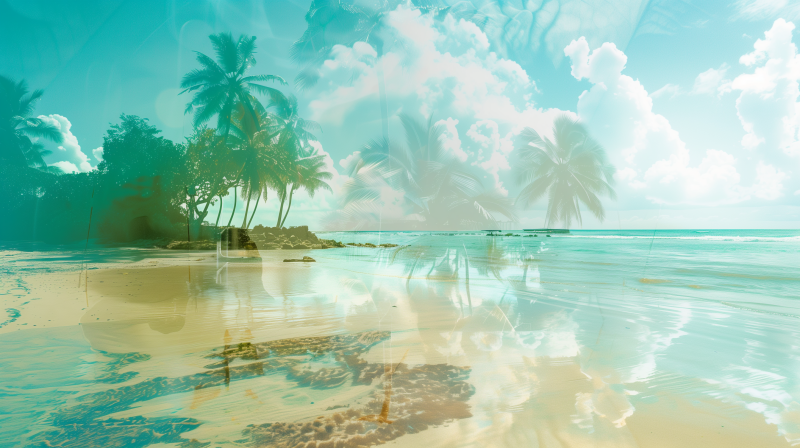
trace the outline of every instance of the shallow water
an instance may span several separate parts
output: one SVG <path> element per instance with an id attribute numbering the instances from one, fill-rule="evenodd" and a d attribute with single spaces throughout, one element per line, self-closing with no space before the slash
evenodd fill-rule
<path id="1" fill-rule="evenodd" d="M 94 248 L 85 256 L 80 248 L 10 248 L 0 253 L 1 291 L 7 315 L 0 324 L 0 446 L 131 447 L 369 446 L 374 445 L 595 447 L 782 446 L 800 445 L 800 271 L 800 231 L 666 231 L 574 232 L 570 235 L 488 237 L 483 233 L 360 232 L 319 234 L 345 242 L 400 244 L 395 248 L 353 248 L 300 251 L 261 251 L 262 263 L 217 263 L 213 253 Z M 281 263 L 305 255 L 315 257 L 317 263 Z"/>

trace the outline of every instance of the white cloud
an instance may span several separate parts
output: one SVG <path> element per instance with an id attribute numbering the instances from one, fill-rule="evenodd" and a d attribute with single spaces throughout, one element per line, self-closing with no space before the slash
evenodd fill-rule
<path id="1" fill-rule="evenodd" d="M 445 120 L 440 120 L 435 123 L 435 125 L 443 127 L 443 132 L 439 137 L 439 141 L 444 151 L 452 154 L 461 162 L 466 162 L 468 155 L 461 146 L 461 142 L 456 125 L 460 122 L 456 119 L 448 118 Z"/>
<path id="2" fill-rule="evenodd" d="M 61 161 L 50 164 L 50 166 L 54 166 L 60 169 L 65 173 L 76 173 L 80 171 L 76 165 L 70 162 L 66 161 Z"/>
<path id="3" fill-rule="evenodd" d="M 483 186 L 508 195 L 503 182 L 504 173 L 510 169 L 508 158 L 514 147 L 514 137 L 525 127 L 531 127 L 545 135 L 549 134 L 554 118 L 564 112 L 556 109 L 544 110 L 538 108 L 530 101 L 536 91 L 536 85 L 518 63 L 501 57 L 490 50 L 488 38 L 474 23 L 449 16 L 440 21 L 415 9 L 400 7 L 386 15 L 385 43 L 384 54 L 380 59 L 372 47 L 362 42 L 349 47 L 337 46 L 321 67 L 319 83 L 309 92 L 311 117 L 327 128 L 351 130 L 336 142 L 347 148 L 358 147 L 379 132 L 378 80 L 382 73 L 386 87 L 387 102 L 392 116 L 400 112 L 423 118 L 434 117 L 435 124 L 444 128 L 440 140 L 443 149 L 471 168 L 472 173 L 488 180 Z M 390 122 L 390 137 L 398 144 L 404 144 L 398 121 Z M 358 154 L 352 153 L 338 164 L 347 167 Z"/>
<path id="4" fill-rule="evenodd" d="M 92 150 L 92 154 L 98 162 L 98 163 L 103 161 L 104 149 L 103 147 L 99 147 Z"/>
<path id="5" fill-rule="evenodd" d="M 631 197 L 644 193 L 649 200 L 656 203 L 710 205 L 729 204 L 744 201 L 751 197 L 750 188 L 742 187 L 737 158 L 730 152 L 712 149 L 702 151 L 690 150 L 664 116 L 654 113 L 652 99 L 640 82 L 622 73 L 627 61 L 626 55 L 609 42 L 590 52 L 587 40 L 582 38 L 572 42 L 565 49 L 565 53 L 573 62 L 572 72 L 578 79 L 587 78 L 593 85 L 591 89 L 582 93 L 578 103 L 578 115 L 607 150 L 617 169 L 617 177 L 628 189 L 642 191 Z"/>
<path id="6" fill-rule="evenodd" d="M 650 97 L 653 98 L 665 97 L 672 98 L 680 94 L 682 89 L 677 85 L 668 83 L 661 88 L 650 94 Z"/>
<path id="7" fill-rule="evenodd" d="M 767 200 L 775 200 L 782 196 L 783 182 L 789 178 L 787 174 L 771 165 L 759 162 L 756 169 L 756 176 L 753 188 L 753 193 L 756 197 Z"/>
<path id="8" fill-rule="evenodd" d="M 719 94 L 722 86 L 729 82 L 724 78 L 729 68 L 728 64 L 723 63 L 718 69 L 711 68 L 701 73 L 696 77 L 692 91 L 693 94 L 701 94 L 714 95 Z"/>
<path id="9" fill-rule="evenodd" d="M 736 104 L 739 119 L 746 133 L 742 140 L 742 145 L 747 149 L 765 148 L 768 152 L 776 148 L 789 155 L 800 155 L 800 66 L 800 56 L 792 39 L 794 24 L 778 18 L 762 39 L 758 39 L 754 45 L 754 51 L 743 55 L 739 62 L 748 67 L 755 67 L 752 73 L 746 73 L 738 76 L 725 88 L 732 91 L 740 91 Z"/>
<path id="10" fill-rule="evenodd" d="M 82 152 L 77 139 L 71 132 L 71 123 L 67 118 L 57 114 L 53 114 L 48 116 L 41 115 L 38 118 L 58 128 L 62 134 L 63 142 L 52 155 L 47 158 L 52 159 L 59 159 L 58 162 L 69 162 L 69 166 L 74 167 L 79 171 L 84 172 L 90 171 L 95 168 L 89 163 L 88 156 Z M 56 165 L 54 162 L 49 165 L 55 165 L 65 170 L 66 164 Z"/>
<path id="11" fill-rule="evenodd" d="M 347 171 L 351 171 L 354 167 L 353 164 L 360 160 L 360 156 L 361 152 L 359 151 L 355 151 L 350 154 L 345 158 L 339 161 L 339 165 Z"/>
<path id="12" fill-rule="evenodd" d="M 500 171 L 506 171 L 511 169 L 508 160 L 508 156 L 514 148 L 513 141 L 514 132 L 509 132 L 501 138 L 498 125 L 495 121 L 489 120 L 480 120 L 470 126 L 467 136 L 479 146 L 477 158 L 473 165 L 479 166 L 492 176 L 494 183 L 494 189 L 504 196 L 508 196 L 508 190 L 503 186 L 503 182 L 500 179 Z"/>

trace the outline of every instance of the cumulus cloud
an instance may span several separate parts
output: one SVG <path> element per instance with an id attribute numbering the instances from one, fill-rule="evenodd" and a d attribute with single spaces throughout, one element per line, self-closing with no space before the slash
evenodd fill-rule
<path id="1" fill-rule="evenodd" d="M 62 135 L 63 142 L 52 155 L 47 158 L 52 159 L 60 159 L 56 162 L 69 162 L 60 164 L 50 163 L 50 165 L 58 166 L 63 170 L 69 172 L 74 172 L 66 170 L 75 167 L 75 171 L 88 172 L 95 168 L 90 163 L 87 155 L 83 153 L 77 139 L 71 132 L 71 123 L 67 118 L 57 114 L 46 116 L 42 115 L 37 118 L 59 129 Z"/>
<path id="2" fill-rule="evenodd" d="M 92 154 L 98 162 L 99 163 L 103 161 L 104 149 L 103 147 L 99 147 L 92 150 Z"/>
<path id="3" fill-rule="evenodd" d="M 756 176 L 753 188 L 753 194 L 760 199 L 773 200 L 780 198 L 783 194 L 783 182 L 788 179 L 788 175 L 774 166 L 759 162 L 756 169 Z"/>
<path id="4" fill-rule="evenodd" d="M 479 166 L 484 170 L 491 175 L 494 181 L 494 189 L 504 196 L 508 196 L 508 190 L 504 187 L 500 177 L 500 171 L 510 170 L 508 156 L 514 148 L 513 143 L 513 132 L 509 132 L 505 136 L 501 137 L 498 125 L 494 120 L 481 120 L 471 125 L 466 135 L 479 146 L 477 160 L 472 164 Z"/>
<path id="5" fill-rule="evenodd" d="M 740 57 L 740 63 L 748 67 L 754 67 L 752 72 L 739 75 L 726 86 L 727 90 L 740 92 L 736 104 L 737 112 L 745 133 L 741 144 L 748 149 L 764 148 L 768 150 L 778 148 L 788 155 L 800 155 L 800 74 L 800 56 L 792 39 L 795 25 L 779 18 L 765 34 L 764 38 L 755 42 L 753 51 Z"/>
<path id="6" fill-rule="evenodd" d="M 691 150 L 665 117 L 654 112 L 652 98 L 640 82 L 622 73 L 627 62 L 627 56 L 612 43 L 606 43 L 592 51 L 584 37 L 570 43 L 564 50 L 572 62 L 572 73 L 578 79 L 587 78 L 594 86 L 582 93 L 578 102 L 578 115 L 600 142 L 605 146 L 617 168 L 616 178 L 633 191 L 640 190 L 652 203 L 714 205 L 738 203 L 754 196 L 764 199 L 776 199 L 776 185 L 761 184 L 757 178 L 751 187 L 743 186 L 739 160 L 732 152 L 715 149 Z M 698 84 L 701 90 L 720 83 L 726 69 L 724 65 L 713 74 L 707 71 Z"/>
<path id="7" fill-rule="evenodd" d="M 76 165 L 70 162 L 66 161 L 53 162 L 50 166 L 54 166 L 60 169 L 65 173 L 76 173 L 80 171 Z"/>
<path id="8" fill-rule="evenodd" d="M 360 42 L 350 46 L 336 46 L 319 70 L 319 83 L 309 92 L 311 117 L 333 131 L 326 131 L 327 137 L 345 127 L 348 131 L 337 139 L 341 147 L 360 147 L 380 129 L 378 107 L 379 89 L 378 80 L 383 76 L 390 113 L 393 117 L 400 112 L 426 119 L 432 116 L 435 124 L 443 129 L 440 141 L 442 148 L 468 167 L 480 178 L 489 179 L 483 186 L 508 195 L 502 179 L 504 173 L 510 169 L 508 158 L 513 149 L 514 138 L 526 126 L 548 135 L 554 118 L 564 112 L 556 109 L 540 109 L 530 100 L 538 88 L 518 63 L 501 57 L 491 50 L 486 34 L 474 23 L 449 17 L 436 21 L 433 15 L 401 6 L 387 14 L 383 38 L 386 43 L 382 57 L 367 43 Z M 338 163 L 342 167 L 348 167 L 358 154 L 354 152 Z M 390 136 L 396 144 L 404 144 L 402 133 L 392 131 Z"/>
<path id="9" fill-rule="evenodd" d="M 461 141 L 456 126 L 460 122 L 456 119 L 448 118 L 445 120 L 440 120 L 434 124 L 443 127 L 443 132 L 439 137 L 439 141 L 444 151 L 453 155 L 458 160 L 461 162 L 466 162 L 468 155 L 461 146 Z"/>
<path id="10" fill-rule="evenodd" d="M 724 62 L 718 69 L 711 68 L 701 73 L 696 77 L 692 90 L 692 94 L 709 95 L 716 95 L 721 94 L 721 90 L 725 84 L 730 81 L 725 79 L 725 76 L 730 67 Z"/>

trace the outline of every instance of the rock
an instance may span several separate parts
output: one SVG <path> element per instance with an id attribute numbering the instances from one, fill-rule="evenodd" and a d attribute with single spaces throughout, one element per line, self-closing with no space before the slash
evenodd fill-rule
<path id="1" fill-rule="evenodd" d="M 281 249 L 293 249 L 293 246 L 290 244 L 286 243 L 281 246 Z"/>
<path id="2" fill-rule="evenodd" d="M 216 249 L 216 243 L 212 241 L 172 241 L 166 245 L 166 248 L 172 250 L 212 250 Z"/>
<path id="3" fill-rule="evenodd" d="M 378 245 L 381 247 L 389 248 L 393 247 L 397 247 L 398 245 L 396 244 L 386 243 Z"/>
<path id="4" fill-rule="evenodd" d="M 311 247 L 303 242 L 298 243 L 300 244 L 296 244 L 292 247 L 295 249 L 310 249 Z"/>
<path id="5" fill-rule="evenodd" d="M 370 243 L 365 243 L 364 246 L 365 247 L 375 248 L 376 246 L 374 244 Z"/>
<path id="6" fill-rule="evenodd" d="M 301 259 L 285 259 L 282 261 L 287 262 L 315 262 L 316 260 L 310 257 L 306 256 L 305 256 Z"/>

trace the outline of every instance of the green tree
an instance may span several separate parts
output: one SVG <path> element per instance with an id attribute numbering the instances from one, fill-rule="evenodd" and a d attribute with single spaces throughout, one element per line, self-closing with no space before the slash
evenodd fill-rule
<path id="1" fill-rule="evenodd" d="M 238 112 L 234 114 L 233 120 L 235 132 L 231 133 L 229 144 L 234 148 L 232 155 L 236 165 L 239 169 L 237 177 L 237 184 L 241 189 L 241 197 L 247 201 L 242 224 L 242 228 L 247 228 L 255 213 L 262 196 L 266 201 L 269 188 L 278 189 L 281 184 L 280 177 L 287 172 L 290 158 L 289 154 L 281 150 L 279 141 L 280 131 L 274 115 L 267 112 L 260 104 L 256 102 L 253 115 L 246 111 L 242 105 L 238 105 Z M 255 206 L 251 216 L 249 215 L 250 201 L 255 198 Z"/>
<path id="2" fill-rule="evenodd" d="M 182 206 L 186 201 L 188 182 L 186 176 L 184 146 L 157 135 L 161 132 L 141 117 L 122 114 L 120 123 L 111 126 L 104 138 L 104 157 L 98 168 L 100 174 L 101 202 L 104 197 L 110 204 L 101 217 L 99 229 L 104 238 L 117 241 L 127 241 L 141 238 L 170 237 L 179 236 L 182 227 L 185 235 L 187 212 Z"/>
<path id="3" fill-rule="evenodd" d="M 314 121 L 303 119 L 298 113 L 297 99 L 292 95 L 284 97 L 284 101 L 274 103 L 272 108 L 276 111 L 273 115 L 277 137 L 277 148 L 283 153 L 286 163 L 286 169 L 279 173 L 276 190 L 281 201 L 276 227 L 281 227 L 285 221 L 284 208 L 286 200 L 292 193 L 289 189 L 291 184 L 295 183 L 298 178 L 298 172 L 304 168 L 298 162 L 305 157 L 311 157 L 314 151 L 310 142 L 317 139 L 313 133 L 320 131 L 319 125 Z"/>
<path id="4" fill-rule="evenodd" d="M 191 71 L 184 76 L 181 83 L 182 93 L 194 92 L 193 98 L 187 105 L 185 113 L 194 112 L 193 126 L 197 127 L 217 115 L 217 130 L 223 137 L 227 137 L 232 127 L 232 114 L 236 111 L 237 104 L 241 104 L 247 113 L 255 115 L 256 107 L 253 94 L 265 95 L 271 98 L 279 98 L 284 95 L 278 90 L 258 83 L 261 82 L 276 82 L 282 85 L 287 85 L 281 77 L 273 75 L 248 75 L 247 72 L 256 64 L 255 53 L 256 48 L 255 37 L 241 36 L 236 42 L 230 33 L 219 33 L 209 37 L 216 54 L 216 61 L 203 53 L 197 52 L 197 60 L 202 67 Z"/>
<path id="5" fill-rule="evenodd" d="M 584 204 L 592 214 L 602 221 L 605 215 L 600 196 L 607 196 L 613 200 L 617 197 L 612 185 L 614 168 L 609 162 L 605 151 L 600 144 L 590 137 L 588 132 L 582 124 L 563 114 L 555 120 L 553 128 L 553 140 L 540 136 L 533 128 L 525 128 L 520 135 L 517 148 L 519 160 L 515 166 L 518 182 L 524 186 L 517 199 L 517 203 L 525 207 L 529 207 L 543 196 L 548 195 L 548 206 L 544 226 L 549 227 L 561 221 L 567 229 L 575 219 L 582 225 L 580 203 Z"/>
<path id="6" fill-rule="evenodd" d="M 330 185 L 326 181 L 332 179 L 332 174 L 325 169 L 324 155 L 313 155 L 299 160 L 295 164 L 295 170 L 292 174 L 293 178 L 286 211 L 278 227 L 283 227 L 290 210 L 292 202 L 293 193 L 299 189 L 304 189 L 312 199 L 318 190 L 325 190 L 332 192 Z"/>
<path id="7" fill-rule="evenodd" d="M 187 185 L 189 197 L 187 204 L 194 234 L 199 235 L 200 225 L 206 218 L 210 206 L 219 201 L 220 207 L 217 219 L 217 226 L 222 209 L 221 201 L 224 196 L 228 194 L 228 190 L 236 185 L 237 168 L 233 162 L 231 149 L 217 137 L 215 129 L 205 128 L 200 128 L 188 139 L 186 151 L 186 165 Z"/>
<path id="8" fill-rule="evenodd" d="M 60 144 L 63 138 L 60 129 L 38 118 L 32 116 L 36 104 L 43 94 L 43 90 L 36 90 L 30 93 L 24 80 L 16 82 L 7 77 L 0 75 L 0 159 L 5 164 L 16 166 L 30 166 L 41 169 L 48 168 L 42 157 L 50 152 L 44 150 L 43 146 L 35 140 L 39 138 L 44 138 Z"/>

